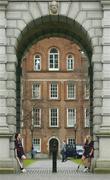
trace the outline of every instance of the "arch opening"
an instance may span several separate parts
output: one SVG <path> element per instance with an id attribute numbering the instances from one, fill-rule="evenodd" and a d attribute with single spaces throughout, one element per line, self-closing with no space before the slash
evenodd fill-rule
<path id="1" fill-rule="evenodd" d="M 30 48 L 34 44 L 38 42 L 43 39 L 53 37 L 62 37 L 66 39 L 70 40 L 77 44 L 80 48 L 80 50 L 83 50 L 87 56 L 89 61 L 89 66 L 90 86 L 90 109 L 92 109 L 93 97 L 92 99 L 93 95 L 92 78 L 93 77 L 91 60 L 92 52 L 92 47 L 91 40 L 87 32 L 80 24 L 73 20 L 69 18 L 62 16 L 47 16 L 40 18 L 33 21 L 28 24 L 24 30 L 23 30 L 18 38 L 17 44 L 16 47 L 16 52 L 18 60 L 17 75 L 17 84 L 16 82 L 17 88 L 17 130 L 21 129 L 20 128 L 20 107 L 21 87 L 20 76 L 22 73 L 21 62 L 23 58 Z M 53 139 L 53 140 L 49 142 L 49 152 L 51 155 L 51 146 L 55 139 Z M 90 119 L 91 125 L 90 124 L 91 131 L 91 135 L 92 133 L 92 111 L 90 110 L 91 112 Z M 58 146 L 58 141 L 57 144 Z"/>
<path id="2" fill-rule="evenodd" d="M 48 15 L 32 21 L 25 27 L 19 36 L 17 40 L 16 49 L 16 53 L 19 61 L 20 60 L 21 60 L 23 56 L 30 47 L 36 42 L 37 42 L 42 39 L 52 37 L 63 37 L 72 40 L 78 44 L 81 48 L 83 50 L 84 50 L 88 57 L 91 59 L 92 51 L 92 47 L 91 40 L 87 32 L 79 23 L 74 20 L 71 19 L 64 16 L 56 16 Z"/>

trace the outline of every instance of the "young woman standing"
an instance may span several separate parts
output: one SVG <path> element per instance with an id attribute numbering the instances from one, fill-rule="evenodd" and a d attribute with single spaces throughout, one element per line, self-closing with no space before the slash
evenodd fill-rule
<path id="1" fill-rule="evenodd" d="M 91 159 L 93 158 L 94 149 L 94 145 L 90 135 L 87 135 L 84 141 L 84 147 L 83 145 L 84 151 L 84 152 L 82 156 L 82 160 L 85 167 L 84 172 L 86 172 L 90 170 L 91 163 Z"/>
<path id="2" fill-rule="evenodd" d="M 23 160 L 26 159 L 26 158 L 22 144 L 22 139 L 20 133 L 16 133 L 15 136 L 15 156 L 20 167 L 21 172 L 26 172 L 26 170 L 24 168 L 23 164 Z"/>

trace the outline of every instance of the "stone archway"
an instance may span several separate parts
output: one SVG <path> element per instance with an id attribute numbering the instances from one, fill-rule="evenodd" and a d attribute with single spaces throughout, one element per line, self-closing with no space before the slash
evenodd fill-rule
<path id="1" fill-rule="evenodd" d="M 93 98 L 92 100 L 93 94 L 91 93 L 93 93 L 92 70 L 92 65 L 91 61 L 92 53 L 92 46 L 91 41 L 88 34 L 84 28 L 78 23 L 75 21 L 64 16 L 46 16 L 42 18 L 42 22 L 40 19 L 40 18 L 33 21 L 29 23 L 28 28 L 26 27 L 23 31 L 18 38 L 18 42 L 16 50 L 17 58 L 18 58 L 17 75 L 17 90 L 18 88 L 17 95 L 17 127 L 19 132 L 20 128 L 20 120 L 19 122 L 20 116 L 20 108 L 21 110 L 20 103 L 21 99 L 20 98 L 21 93 L 20 88 L 21 84 L 20 79 L 21 66 L 21 62 L 22 58 L 25 58 L 25 54 L 29 49 L 32 45 L 32 44 L 41 40 L 45 38 L 54 37 L 63 37 L 67 39 L 71 40 L 77 43 L 86 54 L 88 58 L 90 71 L 89 70 L 90 75 L 90 79 L 91 87 L 90 85 L 91 91 L 90 89 L 91 95 L 90 94 L 91 100 L 90 99 L 91 107 L 90 105 L 91 110 L 90 112 L 91 112 L 90 116 L 91 120 L 91 133 L 93 132 L 92 129 L 92 118 L 93 120 L 92 108 Z M 51 156 L 51 149 L 54 142 L 56 142 L 57 147 L 58 149 L 58 144 L 57 140 L 54 139 L 53 138 L 49 144 L 49 152 Z M 37 28 L 37 32 L 36 30 Z"/>
<path id="2" fill-rule="evenodd" d="M 91 103 L 90 107 L 92 108 L 92 101 L 93 103 L 92 96 L 93 91 L 92 72 L 92 64 L 91 60 L 92 54 L 92 47 L 91 40 L 86 30 L 77 22 L 76 21 L 66 17 L 67 16 L 54 16 L 51 15 L 47 16 L 42 17 L 44 18 L 39 18 L 35 20 L 30 22 L 22 32 L 18 38 L 17 44 L 16 47 L 16 52 L 18 60 L 18 65 L 16 70 L 17 74 L 17 82 L 18 80 L 17 87 L 18 91 L 17 92 L 17 128 L 19 131 L 20 125 L 20 121 L 19 123 L 20 115 L 20 73 L 22 72 L 21 67 L 21 61 L 24 57 L 25 59 L 25 54 L 34 43 L 39 41 L 45 38 L 54 37 L 63 37 L 67 39 L 71 40 L 77 43 L 86 54 L 88 58 L 89 62 L 90 84 L 91 82 L 90 91 L 91 92 L 90 99 L 91 97 L 90 103 Z M 92 110 L 91 112 L 91 135 L 92 133 Z"/>
<path id="3" fill-rule="evenodd" d="M 92 80 L 92 65 L 91 61 L 92 51 L 92 45 L 89 36 L 86 31 L 80 24 L 75 21 L 64 16 L 45 16 L 47 17 L 43 17 L 42 21 L 40 21 L 40 18 L 35 20 L 34 22 L 29 22 L 31 23 L 27 26 L 30 27 L 27 29 L 27 27 L 23 31 L 18 38 L 18 42 L 16 50 L 17 55 L 18 59 L 17 74 L 17 78 L 19 78 L 19 82 L 17 84 L 17 89 L 20 90 L 20 79 L 21 63 L 21 59 L 24 58 L 25 58 L 25 54 L 29 49 L 32 45 L 32 44 L 41 40 L 45 38 L 54 37 L 63 37 L 67 39 L 71 40 L 77 43 L 85 52 L 88 57 L 90 72 L 89 70 L 90 76 L 91 88 L 90 93 L 91 91 L 91 110 L 93 101 L 92 96 L 93 91 L 92 88 L 93 83 Z M 19 122 L 20 116 L 19 118 L 20 114 L 19 112 L 20 110 L 20 91 L 18 91 L 17 101 L 18 107 L 17 105 L 18 118 L 17 116 L 18 122 L 17 126 L 19 131 L 20 124 L 19 126 L 20 120 Z M 92 110 L 91 113 L 91 133 L 93 132 L 92 129 L 93 125 L 92 127 Z M 37 29 L 37 31 L 34 30 Z"/>
<path id="4" fill-rule="evenodd" d="M 91 59 L 92 53 L 92 45 L 91 40 L 87 32 L 83 27 L 82 25 L 81 25 L 76 21 L 70 18 L 68 18 L 65 16 L 53 16 L 48 15 L 30 22 L 23 30 L 21 34 L 19 36 L 17 40 L 16 51 L 18 59 L 20 60 L 22 57 L 32 44 L 46 37 L 49 37 L 47 38 L 54 36 L 60 37 L 64 37 L 68 39 L 73 40 L 85 51 L 90 59 Z"/>
<path id="5" fill-rule="evenodd" d="M 103 18 L 103 28 L 108 29 L 110 27 L 109 22 L 106 18 L 109 13 L 109 9 L 107 6 L 106 1 L 102 1 L 100 0 L 88 2 L 83 1 L 74 3 L 75 2 L 67 2 L 66 7 L 64 2 L 60 2 L 61 9 L 58 15 L 52 16 L 48 15 L 48 2 L 39 4 L 35 2 L 31 3 L 26 1 L 21 2 L 17 1 L 9 1 L 0 2 L 0 6 L 2 10 L 0 29 L 2 36 L 0 43 L 2 51 L 0 51 L 1 59 L 0 61 L 2 73 L 0 77 L 1 89 L 1 111 L 0 115 L 2 124 L 1 129 L 1 139 L 6 140 L 6 146 L 9 147 L 9 142 L 13 144 L 13 136 L 16 130 L 16 120 L 17 118 L 18 130 L 20 127 L 20 83 L 20 75 L 21 71 L 20 62 L 25 53 L 34 42 L 34 39 L 36 42 L 44 37 L 55 36 L 61 36 L 72 39 L 78 43 L 84 50 L 87 54 L 89 58 L 90 62 L 91 86 L 91 93 L 93 89 L 93 93 L 91 95 L 91 114 L 93 114 L 93 118 L 91 119 L 93 123 L 93 131 L 95 143 L 95 166 L 100 168 L 101 166 L 108 167 L 110 162 L 108 159 L 110 159 L 109 152 L 104 150 L 103 145 L 105 143 L 109 150 L 109 129 L 110 125 L 109 120 L 109 95 L 107 88 L 108 82 L 110 81 L 108 64 L 109 66 L 109 56 L 110 58 L 108 47 L 109 43 L 107 31 L 105 30 L 102 36 L 102 20 Z M 13 157 L 13 145 L 8 149 L 10 150 L 4 154 L 0 151 L 0 157 L 10 157 L 11 153 L 11 160 Z M 101 4 L 103 7 L 104 18 L 102 15 L 102 9 Z M 101 62 L 103 53 L 103 62 Z M 17 68 L 17 77 L 16 74 L 16 66 Z M 103 35 L 103 43 L 101 41 Z M 102 45 L 104 48 L 102 53 Z M 47 9 L 44 12 L 44 7 Z M 16 94 L 16 88 L 17 90 L 17 97 Z M 37 13 L 35 12 L 37 7 Z M 17 113 L 16 110 L 16 105 L 17 107 Z M 104 65 L 102 68 L 102 63 Z M 107 73 L 104 72 L 107 70 Z M 1 163 L 0 167 L 2 167 Z"/>

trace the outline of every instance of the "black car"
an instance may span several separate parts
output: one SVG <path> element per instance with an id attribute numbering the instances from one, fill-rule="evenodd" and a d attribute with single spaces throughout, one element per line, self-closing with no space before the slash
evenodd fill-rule
<path id="1" fill-rule="evenodd" d="M 66 147 L 66 157 L 77 157 L 76 147 L 75 144 L 70 145 L 72 144 L 67 144 Z"/>

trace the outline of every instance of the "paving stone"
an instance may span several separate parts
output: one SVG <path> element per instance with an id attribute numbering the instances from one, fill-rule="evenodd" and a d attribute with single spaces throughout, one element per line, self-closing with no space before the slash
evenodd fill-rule
<path id="1" fill-rule="evenodd" d="M 83 171 L 84 167 L 81 165 L 77 172 L 77 169 L 78 165 L 69 160 L 63 163 L 59 159 L 57 162 L 57 171 L 56 173 L 52 173 L 52 160 L 37 160 L 36 162 L 26 168 L 27 172 L 26 173 L 22 173 L 18 172 L 15 174 L 5 174 L 1 175 L 0 173 L 0 180 L 32 180 L 50 180 L 48 179 L 55 180 L 106 180 L 104 179 L 109 180 L 110 178 L 110 174 L 102 174 L 84 173 Z"/>

